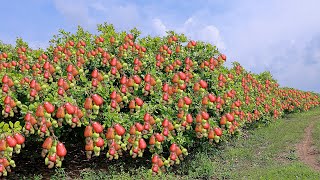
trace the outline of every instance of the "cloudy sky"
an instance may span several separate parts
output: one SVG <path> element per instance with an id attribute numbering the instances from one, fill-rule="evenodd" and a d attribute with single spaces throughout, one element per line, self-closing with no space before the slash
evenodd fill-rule
<path id="1" fill-rule="evenodd" d="M 303 90 L 320 92 L 320 0 L 263 0 L 259 1 L 253 0 L 179 0 L 139 0 L 135 1 L 99 0 L 29 0 L 27 1 L 2 1 L 0 8 L 1 23 L 0 30 L 0 40 L 6 43 L 14 43 L 16 37 L 21 37 L 35 48 L 47 46 L 50 39 L 59 29 L 74 32 L 78 24 L 94 33 L 96 28 L 96 24 L 106 22 L 114 24 L 117 30 L 128 30 L 136 26 L 145 35 L 164 35 L 167 30 L 172 30 L 183 33 L 195 40 L 200 40 L 212 43 L 227 55 L 229 63 L 233 61 L 238 61 L 247 69 L 253 72 L 258 73 L 266 70 L 270 71 L 282 86 L 294 87 Z"/>

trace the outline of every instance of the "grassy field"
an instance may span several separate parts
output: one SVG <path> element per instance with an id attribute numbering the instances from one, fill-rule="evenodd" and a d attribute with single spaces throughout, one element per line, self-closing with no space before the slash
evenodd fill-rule
<path id="1" fill-rule="evenodd" d="M 213 147 L 205 144 L 200 148 L 196 148 L 192 154 L 179 166 L 175 167 L 171 172 L 155 177 L 150 176 L 148 172 L 148 165 L 141 165 L 137 169 L 127 170 L 126 164 L 119 164 L 109 167 L 108 172 L 103 171 L 85 170 L 80 173 L 79 179 L 119 179 L 123 180 L 128 179 L 218 179 L 288 179 L 320 179 L 320 172 L 310 168 L 299 160 L 296 150 L 296 145 L 304 138 L 304 130 L 311 122 L 315 122 L 315 127 L 313 131 L 313 140 L 319 151 L 320 149 L 320 107 L 304 113 L 296 114 L 292 114 L 269 125 L 259 125 L 246 131 L 239 139 L 234 139 L 217 147 Z M 68 174 L 69 173 L 60 168 L 51 179 L 69 179 Z M 32 178 L 38 179 L 42 177 L 38 175 Z"/>

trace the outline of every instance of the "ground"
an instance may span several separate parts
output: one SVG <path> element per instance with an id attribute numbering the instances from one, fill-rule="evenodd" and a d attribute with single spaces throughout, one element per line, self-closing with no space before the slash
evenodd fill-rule
<path id="1" fill-rule="evenodd" d="M 319 150 L 315 145 L 314 140 L 312 135 L 315 128 L 315 123 L 314 121 L 310 123 L 310 124 L 305 130 L 305 135 L 303 139 L 297 146 L 297 152 L 300 160 L 302 161 L 310 167 L 318 171 L 320 171 L 320 164 L 318 160 L 319 154 L 320 156 Z M 319 118 L 320 120 L 320 117 L 318 117 Z"/>

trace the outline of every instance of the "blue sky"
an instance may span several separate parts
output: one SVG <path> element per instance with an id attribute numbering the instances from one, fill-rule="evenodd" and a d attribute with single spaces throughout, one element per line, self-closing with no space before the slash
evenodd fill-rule
<path id="1" fill-rule="evenodd" d="M 16 37 L 21 37 L 33 47 L 46 47 L 53 35 L 58 33 L 59 29 L 74 32 L 78 24 L 91 32 L 95 32 L 96 24 L 106 22 L 114 24 L 117 30 L 128 30 L 136 26 L 145 35 L 164 35 L 166 30 L 172 30 L 183 33 L 195 40 L 201 40 L 217 45 L 221 52 L 226 54 L 229 62 L 238 61 L 247 69 L 253 72 L 258 73 L 266 70 L 270 71 L 282 86 L 287 86 L 305 90 L 320 92 L 320 0 L 268 0 L 263 1 L 249 0 L 165 0 L 161 1 L 145 0 L 132 1 L 102 0 L 30 0 L 26 1 L 1 1 L 0 14 L 2 18 L 0 30 L 0 40 L 6 43 L 14 43 Z"/>

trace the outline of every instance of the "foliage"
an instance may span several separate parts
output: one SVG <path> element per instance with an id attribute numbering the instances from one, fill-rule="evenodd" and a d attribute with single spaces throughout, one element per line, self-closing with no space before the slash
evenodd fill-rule
<path id="1" fill-rule="evenodd" d="M 240 132 L 241 128 L 255 121 L 269 122 L 280 117 L 284 112 L 303 111 L 319 105 L 319 97 L 314 93 L 280 88 L 268 71 L 258 75 L 248 72 L 238 63 L 234 63 L 233 68 L 229 69 L 223 66 L 226 56 L 218 51 L 216 47 L 206 43 L 189 40 L 184 36 L 171 31 L 164 37 L 147 37 L 139 38 L 140 33 L 136 28 L 128 32 L 116 32 L 113 26 L 105 23 L 98 26 L 99 35 L 93 35 L 79 27 L 77 32 L 73 34 L 62 30 L 50 42 L 50 48 L 33 50 L 19 38 L 16 47 L 0 44 L 0 73 L 2 90 L 0 106 L 2 113 L 0 128 L 0 175 L 5 176 L 16 164 L 11 158 L 13 152 L 18 153 L 23 146 L 26 138 L 31 138 L 33 133 L 44 142 L 42 154 L 49 168 L 62 167 L 62 162 L 67 153 L 65 143 L 60 141 L 71 128 L 73 133 L 81 133 L 86 144 L 85 149 L 88 158 L 99 156 L 101 151 L 106 151 L 108 160 L 117 159 L 127 151 L 134 158 L 143 156 L 146 149 L 152 153 L 152 174 L 158 174 L 175 164 L 179 164 L 188 153 L 187 148 L 196 142 L 205 141 L 216 143 L 227 140 Z"/>

